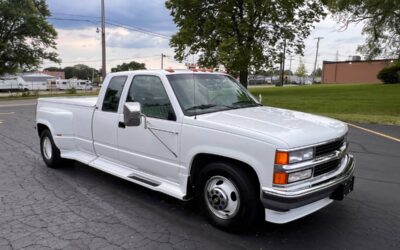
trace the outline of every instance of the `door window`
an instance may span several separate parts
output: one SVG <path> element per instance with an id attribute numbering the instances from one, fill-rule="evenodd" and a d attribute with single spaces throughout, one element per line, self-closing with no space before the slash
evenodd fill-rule
<path id="1" fill-rule="evenodd" d="M 169 99 L 164 87 L 159 77 L 155 76 L 135 76 L 132 81 L 127 98 L 127 102 L 137 102 L 141 103 L 142 113 L 147 116 L 161 119 L 170 120 L 176 120 L 176 117 Z"/>
<path id="2" fill-rule="evenodd" d="M 121 94 L 123 90 L 127 77 L 128 76 L 113 76 L 110 81 L 104 97 L 104 99 L 102 107 L 102 111 L 113 112 L 117 112 Z"/>

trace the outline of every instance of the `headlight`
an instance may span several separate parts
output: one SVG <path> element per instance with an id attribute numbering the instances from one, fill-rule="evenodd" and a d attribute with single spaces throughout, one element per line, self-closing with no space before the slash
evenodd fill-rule
<path id="1" fill-rule="evenodd" d="M 312 169 L 308 169 L 306 170 L 300 171 L 288 174 L 288 183 L 296 182 L 299 181 L 310 178 L 312 175 Z"/>
<path id="2" fill-rule="evenodd" d="M 276 151 L 275 160 L 275 164 L 282 165 L 286 165 L 288 164 L 300 162 L 310 160 L 314 158 L 314 148 L 307 148 L 305 149 L 288 152 L 284 151 Z"/>
<path id="3" fill-rule="evenodd" d="M 300 162 L 313 159 L 314 157 L 314 148 L 307 148 L 309 149 L 304 149 L 296 151 L 289 152 L 289 163 L 293 163 Z"/>
<path id="4" fill-rule="evenodd" d="M 296 182 L 307 179 L 312 177 L 312 169 L 305 169 L 307 170 L 303 170 L 295 172 L 290 173 L 282 172 L 274 172 L 274 176 L 273 181 L 274 184 L 283 185 L 291 183 Z"/>

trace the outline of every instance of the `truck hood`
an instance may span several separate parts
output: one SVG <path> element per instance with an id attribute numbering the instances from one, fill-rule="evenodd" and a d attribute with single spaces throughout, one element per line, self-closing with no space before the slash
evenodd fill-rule
<path id="1" fill-rule="evenodd" d="M 348 129 L 346 124 L 342 122 L 333 119 L 301 112 L 263 106 L 259 107 L 246 108 L 224 111 L 201 115 L 197 116 L 197 122 L 206 127 L 223 130 L 227 132 L 235 133 L 251 137 L 256 135 L 257 139 L 263 139 L 272 144 L 277 141 L 285 143 L 284 147 L 292 148 L 310 145 L 322 142 L 340 137 L 346 134 Z M 283 146 L 281 144 L 276 146 Z"/>

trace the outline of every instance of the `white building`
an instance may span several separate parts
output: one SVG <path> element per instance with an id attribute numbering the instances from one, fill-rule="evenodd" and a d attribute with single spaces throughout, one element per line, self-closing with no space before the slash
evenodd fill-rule
<path id="1" fill-rule="evenodd" d="M 48 84 L 49 80 L 57 79 L 56 78 L 56 77 L 49 75 L 41 73 L 30 73 L 28 74 L 24 74 L 20 75 L 24 82 L 23 85 L 22 90 L 48 90 L 49 88 Z"/>

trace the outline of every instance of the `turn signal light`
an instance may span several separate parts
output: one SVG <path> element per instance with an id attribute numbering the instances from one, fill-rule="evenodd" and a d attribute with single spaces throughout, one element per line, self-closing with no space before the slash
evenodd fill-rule
<path id="1" fill-rule="evenodd" d="M 284 165 L 288 164 L 289 162 L 289 154 L 288 152 L 276 151 L 275 160 L 275 164 Z"/>
<path id="2" fill-rule="evenodd" d="M 274 178 L 273 183 L 276 184 L 287 184 L 288 182 L 287 183 L 288 178 L 288 174 L 284 172 L 275 172 L 274 174 Z"/>

